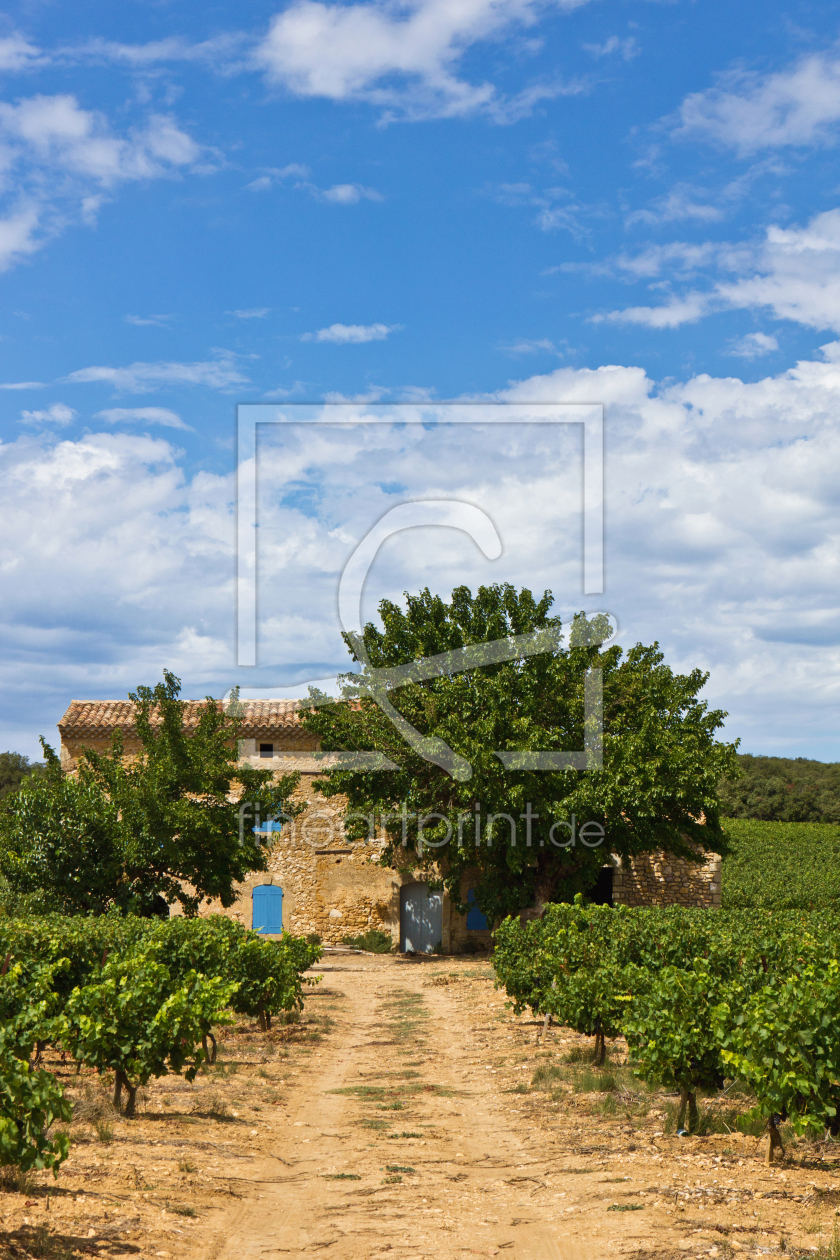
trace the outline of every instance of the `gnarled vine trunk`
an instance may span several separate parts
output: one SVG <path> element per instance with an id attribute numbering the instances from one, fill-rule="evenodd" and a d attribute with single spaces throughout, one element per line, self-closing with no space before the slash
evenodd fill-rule
<path id="1" fill-rule="evenodd" d="M 686 1111 L 688 1116 L 687 1132 L 694 1133 L 698 1127 L 699 1119 L 695 1093 L 683 1088 L 680 1095 L 680 1103 L 677 1121 L 677 1130 L 686 1130 Z"/>

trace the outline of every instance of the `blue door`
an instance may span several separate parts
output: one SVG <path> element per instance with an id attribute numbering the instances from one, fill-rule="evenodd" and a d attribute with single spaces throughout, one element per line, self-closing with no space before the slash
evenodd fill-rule
<path id="1" fill-rule="evenodd" d="M 475 903 L 475 890 L 471 888 L 467 893 L 467 901 L 469 908 L 467 915 L 466 924 L 467 930 L 488 930 L 488 922 L 486 917 L 480 910 Z"/>
<path id="2" fill-rule="evenodd" d="M 282 916 L 282 909 L 283 897 L 282 889 L 272 885 L 263 885 L 254 888 L 252 894 L 253 911 L 252 926 L 256 932 L 271 934 L 279 934 L 283 931 Z"/>

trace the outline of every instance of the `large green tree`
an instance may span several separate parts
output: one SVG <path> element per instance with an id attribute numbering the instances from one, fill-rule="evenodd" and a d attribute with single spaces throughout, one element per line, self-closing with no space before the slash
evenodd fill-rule
<path id="1" fill-rule="evenodd" d="M 606 645 L 608 619 L 576 617 L 564 641 L 560 620 L 549 613 L 554 599 L 504 585 L 454 591 L 448 603 L 426 590 L 406 597 L 405 609 L 385 600 L 379 606 L 383 629 L 367 624 L 361 636 L 344 636 L 361 673 L 344 675 L 340 702 L 314 692 L 305 725 L 320 736 L 322 749 L 381 753 L 397 768 L 386 770 L 348 764 L 335 766 L 315 788 L 328 797 L 342 792 L 348 799 L 347 833 L 356 839 L 385 834 L 383 864 L 422 871 L 443 882 L 458 905 L 462 873 L 477 866 L 476 902 L 493 920 L 531 905 L 566 899 L 591 886 L 612 851 L 624 858 L 661 848 L 679 856 L 696 857 L 698 847 L 725 852 L 716 784 L 734 768 L 735 747 L 715 741 L 725 715 L 697 698 L 708 676 L 699 670 L 679 676 L 666 665 L 657 644 L 623 649 Z M 521 753 L 578 753 L 573 766 L 545 771 Z M 603 689 L 603 735 L 598 735 L 597 695 Z M 480 645 L 478 667 L 468 667 L 470 645 Z"/>
<path id="2" fill-rule="evenodd" d="M 129 694 L 136 708 L 135 728 L 143 749 L 139 755 L 124 756 L 122 736 L 118 731 L 108 754 L 84 750 L 75 775 L 63 774 L 56 752 L 43 743 L 47 765 L 43 773 L 29 778 L 0 806 L 0 873 L 14 894 L 43 893 L 44 905 L 72 912 L 103 912 L 111 908 L 144 915 L 178 901 L 187 914 L 195 914 L 203 898 L 219 898 L 225 907 L 235 900 L 234 884 L 253 870 L 265 870 L 265 852 L 254 828 L 260 818 L 300 812 L 289 800 L 300 776 L 293 774 L 274 781 L 272 771 L 238 763 L 237 749 L 238 720 L 236 703 L 225 709 L 209 696 L 195 727 L 187 727 L 178 678 L 166 671 L 162 682 Z"/>

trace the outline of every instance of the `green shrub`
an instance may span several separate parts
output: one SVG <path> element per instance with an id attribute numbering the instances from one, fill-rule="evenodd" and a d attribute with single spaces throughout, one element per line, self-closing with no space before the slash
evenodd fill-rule
<path id="1" fill-rule="evenodd" d="M 374 953 L 390 953 L 393 948 L 393 942 L 390 935 L 379 929 L 370 929 L 365 933 L 354 937 L 346 936 L 342 939 L 342 943 L 350 947 Z"/>

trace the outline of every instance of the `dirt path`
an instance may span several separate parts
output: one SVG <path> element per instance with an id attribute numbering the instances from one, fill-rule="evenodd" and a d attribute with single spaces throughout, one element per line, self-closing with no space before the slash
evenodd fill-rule
<path id="1" fill-rule="evenodd" d="M 487 964 L 452 960 L 415 962 L 337 957 L 320 966 L 326 991 L 310 1007 L 329 1000 L 335 1024 L 321 1058 L 310 1062 L 288 1102 L 288 1124 L 273 1131 L 271 1144 L 249 1173 L 257 1195 L 225 1214 L 208 1254 L 211 1260 L 247 1260 L 326 1255 L 332 1260 L 400 1256 L 400 1260 L 501 1255 L 516 1260 L 581 1260 L 620 1254 L 659 1260 L 691 1253 L 718 1256 L 776 1251 L 783 1233 L 789 1246 L 798 1230 L 788 1172 L 762 1169 L 755 1139 L 663 1139 L 652 1118 L 648 1134 L 621 1116 L 594 1116 L 593 1099 L 550 1103 L 545 1095 L 520 1099 L 511 1087 L 518 1077 L 523 1092 L 547 1052 L 536 1044 L 536 1028 L 507 1014 Z"/>
<path id="2" fill-rule="evenodd" d="M 592 1255 L 591 1240 L 569 1238 L 569 1230 L 532 1201 L 533 1174 L 544 1175 L 545 1158 L 530 1154 L 527 1142 L 501 1114 L 486 1065 L 478 1062 L 449 986 L 429 985 L 429 964 L 350 960 L 319 966 L 326 985 L 345 993 L 316 1082 L 308 1074 L 296 1100 L 290 1100 L 288 1126 L 275 1133 L 269 1156 L 254 1171 L 263 1199 L 242 1204 L 220 1225 L 212 1260 L 255 1260 L 275 1255 L 295 1257 L 329 1251 L 330 1260 L 396 1254 L 401 1257 L 491 1255 L 501 1249 L 511 1257 L 570 1260 Z"/>

